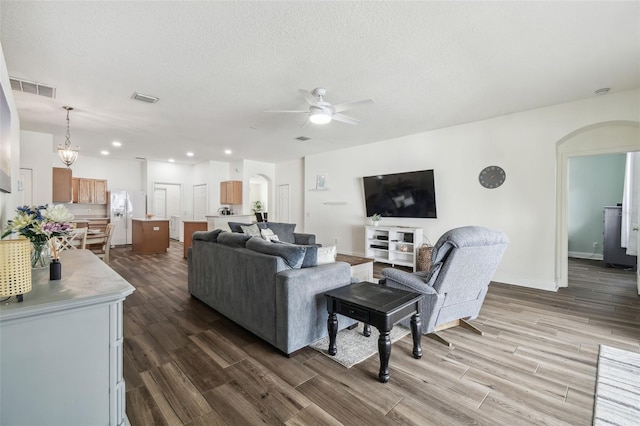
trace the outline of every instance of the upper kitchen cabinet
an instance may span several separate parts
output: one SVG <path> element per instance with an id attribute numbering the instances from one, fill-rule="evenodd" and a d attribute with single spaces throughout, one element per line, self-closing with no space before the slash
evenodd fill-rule
<path id="1" fill-rule="evenodd" d="M 107 181 L 103 179 L 74 178 L 72 179 L 73 193 L 73 203 L 92 204 L 107 204 Z"/>
<path id="2" fill-rule="evenodd" d="M 68 203 L 72 201 L 72 170 L 68 168 L 55 168 L 54 166 L 52 174 L 53 179 L 52 200 L 55 203 Z"/>
<path id="3" fill-rule="evenodd" d="M 94 179 L 95 191 L 94 193 L 95 195 L 94 202 L 97 204 L 107 204 L 107 181 L 103 179 Z"/>
<path id="4" fill-rule="evenodd" d="M 222 181 L 220 184 L 220 204 L 230 204 L 237 205 L 242 204 L 242 181 Z"/>

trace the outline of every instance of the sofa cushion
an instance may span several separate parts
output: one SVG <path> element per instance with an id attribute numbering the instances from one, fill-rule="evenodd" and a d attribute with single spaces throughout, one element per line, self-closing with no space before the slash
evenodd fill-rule
<path id="1" fill-rule="evenodd" d="M 241 227 L 244 226 L 249 226 L 253 224 L 251 223 L 247 223 L 231 222 L 231 221 L 227 223 L 229 227 L 232 232 L 240 233 L 244 232 L 243 231 Z M 265 229 L 267 224 L 263 222 L 261 223 L 254 224 L 257 225 L 259 229 Z"/>
<path id="2" fill-rule="evenodd" d="M 286 223 L 270 222 L 265 222 L 266 226 L 274 232 L 278 236 L 280 241 L 295 243 L 294 231 L 297 224 Z"/>
<path id="3" fill-rule="evenodd" d="M 245 247 L 248 240 L 252 238 L 250 235 L 241 233 L 235 233 L 223 231 L 218 235 L 217 242 L 231 247 Z"/>
<path id="4" fill-rule="evenodd" d="M 272 242 L 277 241 L 279 241 L 279 238 L 271 229 L 267 228 L 268 229 L 263 229 L 259 232 L 261 232 L 261 236 L 264 240 Z"/>
<path id="5" fill-rule="evenodd" d="M 259 238 L 252 238 L 246 243 L 246 248 L 258 252 L 275 256 L 281 257 L 288 266 L 293 269 L 299 269 L 302 265 L 307 249 L 306 247 L 287 244 L 272 243 Z"/>
<path id="6" fill-rule="evenodd" d="M 192 239 L 195 240 L 199 240 L 213 242 L 217 242 L 217 239 L 220 233 L 225 231 L 218 229 L 211 231 L 197 231 L 193 233 L 193 235 Z"/>
<path id="7" fill-rule="evenodd" d="M 241 225 L 241 230 L 242 228 L 243 233 L 247 234 L 253 237 L 261 237 L 261 235 L 260 230 L 256 224 L 252 224 L 250 225 Z"/>

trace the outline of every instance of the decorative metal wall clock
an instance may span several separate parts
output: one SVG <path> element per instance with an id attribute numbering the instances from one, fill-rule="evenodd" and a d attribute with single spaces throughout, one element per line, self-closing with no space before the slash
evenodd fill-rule
<path id="1" fill-rule="evenodd" d="M 506 174 L 504 170 L 500 166 L 486 166 L 479 174 L 479 183 L 484 187 L 490 189 L 494 189 L 499 187 L 504 183 L 506 178 Z"/>

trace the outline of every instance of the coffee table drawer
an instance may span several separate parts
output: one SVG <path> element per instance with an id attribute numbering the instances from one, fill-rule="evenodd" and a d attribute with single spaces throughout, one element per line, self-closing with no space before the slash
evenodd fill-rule
<path id="1" fill-rule="evenodd" d="M 368 323 L 370 319 L 370 315 L 369 311 L 353 305 L 343 302 L 337 303 L 337 313 L 344 315 L 356 320 L 363 322 Z"/>

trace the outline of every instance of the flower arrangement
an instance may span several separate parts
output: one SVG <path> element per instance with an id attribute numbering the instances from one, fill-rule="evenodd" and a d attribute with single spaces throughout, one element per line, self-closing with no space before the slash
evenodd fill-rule
<path id="1" fill-rule="evenodd" d="M 17 207 L 17 216 L 7 222 L 8 228 L 2 235 L 2 239 L 12 234 L 19 234 L 30 240 L 33 249 L 32 254 L 32 267 L 46 266 L 46 259 L 43 259 L 42 253 L 49 243 L 50 240 L 54 237 L 67 235 L 71 229 L 70 221 L 72 221 L 74 217 L 64 205 L 60 204 L 59 205 L 33 206 L 25 206 Z M 58 256 L 55 245 L 56 244 L 52 244 L 53 255 L 54 259 Z"/>
<path id="2" fill-rule="evenodd" d="M 381 219 L 381 214 L 377 214 L 372 215 L 371 220 L 375 223 L 380 221 Z"/>

